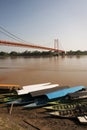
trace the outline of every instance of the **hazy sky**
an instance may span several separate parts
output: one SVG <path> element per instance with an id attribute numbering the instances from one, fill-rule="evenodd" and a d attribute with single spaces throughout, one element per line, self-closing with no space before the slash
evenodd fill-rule
<path id="1" fill-rule="evenodd" d="M 58 38 L 59 40 L 60 46 L 61 48 L 59 49 L 64 49 L 65 51 L 70 50 L 87 50 L 87 0 L 0 0 L 0 26 L 4 27 L 5 29 L 19 37 L 31 43 L 38 44 L 44 46 L 54 47 L 53 46 L 54 39 Z M 0 32 L 0 39 L 7 40 L 11 41 L 12 39 L 6 36 Z M 3 50 L 3 47 L 0 46 L 0 50 Z M 9 49 L 7 48 L 12 49 L 9 47 L 5 47 L 5 48 Z"/>

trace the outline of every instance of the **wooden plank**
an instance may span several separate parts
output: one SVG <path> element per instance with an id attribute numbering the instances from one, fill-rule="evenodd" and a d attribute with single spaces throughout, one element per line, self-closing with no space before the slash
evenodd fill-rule
<path id="1" fill-rule="evenodd" d="M 37 130 L 41 130 L 42 129 L 34 125 L 28 120 L 24 120 L 24 122 L 31 126 Z"/>
<path id="2" fill-rule="evenodd" d="M 87 125 L 87 120 L 84 116 L 80 116 L 76 118 L 80 121 L 78 122 L 85 124 L 86 123 Z"/>
<path id="3" fill-rule="evenodd" d="M 13 103 L 12 102 L 9 113 L 11 115 L 13 107 Z"/>

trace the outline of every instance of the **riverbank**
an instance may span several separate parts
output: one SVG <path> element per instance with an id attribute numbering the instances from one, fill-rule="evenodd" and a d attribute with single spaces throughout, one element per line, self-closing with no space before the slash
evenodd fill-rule
<path id="1" fill-rule="evenodd" d="M 50 116 L 46 114 L 46 110 L 42 108 L 40 108 L 29 110 L 24 110 L 22 106 L 18 107 L 17 106 L 15 107 L 14 105 L 11 116 L 9 113 L 7 107 L 3 108 L 0 108 L 0 130 L 63 130 L 83 130 L 87 129 L 87 126 L 86 126 L 79 124 L 78 120 L 76 120 L 70 119 L 72 120 L 66 119 L 55 117 Z M 30 68 L 24 68 L 24 69 L 13 71 L 15 72 L 9 72 L 5 73 L 2 75 L 0 75 L 0 83 L 5 83 L 20 84 L 21 86 L 24 85 L 40 83 L 46 82 L 59 83 L 53 79 L 56 77 L 50 76 L 50 79 L 48 75 L 48 74 L 43 71 L 43 73 L 40 72 L 42 71 L 32 70 L 28 69 Z"/>
<path id="2" fill-rule="evenodd" d="M 85 125 L 80 125 L 78 121 L 74 119 L 75 120 L 71 119 L 72 120 L 60 118 L 56 117 L 54 117 L 47 115 L 45 109 L 41 108 L 29 110 L 23 110 L 22 106 L 20 107 L 14 107 L 11 116 L 8 112 L 8 109 L 6 108 L 0 108 L 0 130 L 83 130 L 87 129 L 87 126 Z"/>

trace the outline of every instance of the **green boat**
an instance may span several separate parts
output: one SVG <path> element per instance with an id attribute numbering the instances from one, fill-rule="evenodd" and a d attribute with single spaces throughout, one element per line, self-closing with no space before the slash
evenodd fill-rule
<path id="1" fill-rule="evenodd" d="M 82 116 L 87 115 L 87 104 L 85 105 L 81 105 L 83 106 L 78 105 L 75 109 L 71 110 L 66 110 L 56 111 L 50 112 L 47 114 L 53 115 L 51 116 L 56 116 L 64 118 L 77 118 L 78 116 Z"/>
<path id="2" fill-rule="evenodd" d="M 48 106 L 44 107 L 45 109 L 50 110 L 56 110 L 54 111 L 59 110 L 57 111 L 66 110 L 70 110 L 74 109 L 78 106 L 82 106 L 87 104 L 87 99 L 75 100 L 73 100 L 73 101 L 67 98 L 67 96 L 66 96 L 62 98 L 59 98 L 58 100 L 51 102 L 48 103 Z"/>
<path id="3" fill-rule="evenodd" d="M 56 110 L 54 111 L 59 110 L 57 111 L 66 110 L 70 110 L 75 109 L 77 105 L 75 104 L 59 104 L 61 105 L 56 105 L 44 107 L 45 109 L 50 110 Z"/>
<path id="4" fill-rule="evenodd" d="M 31 95 L 29 94 L 25 95 L 27 94 L 23 95 L 13 95 L 7 96 L 7 95 L 2 98 L 0 98 L 0 103 L 5 104 L 13 104 L 11 103 L 17 104 L 15 103 L 19 104 L 26 103 L 26 102 L 28 103 L 32 100 L 33 100 Z"/>

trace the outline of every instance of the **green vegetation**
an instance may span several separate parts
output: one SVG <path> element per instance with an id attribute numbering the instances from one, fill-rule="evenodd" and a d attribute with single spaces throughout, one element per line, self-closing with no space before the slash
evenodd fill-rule
<path id="1" fill-rule="evenodd" d="M 67 51 L 66 54 L 67 55 L 87 55 L 87 51 L 81 51 L 79 50 L 75 51 L 69 50 L 71 51 Z"/>
<path id="2" fill-rule="evenodd" d="M 0 56 L 25 56 L 29 57 L 34 56 L 34 57 L 45 56 L 45 57 L 48 56 L 54 56 L 63 55 L 61 56 L 66 55 L 87 55 L 87 51 L 79 51 L 81 50 L 73 51 L 72 50 L 65 52 L 67 53 L 61 53 L 49 51 L 31 51 L 33 52 L 29 51 L 25 50 L 27 51 L 21 52 L 17 52 L 13 51 L 9 53 L 7 52 L 2 52 L 4 51 L 0 52 Z"/>
<path id="3" fill-rule="evenodd" d="M 0 52 L 0 56 L 53 56 L 54 54 L 54 52 L 48 51 L 41 51 L 43 52 L 37 51 L 30 52 L 32 51 L 30 51 L 18 52 L 13 51 L 9 53 L 5 52 Z"/>

